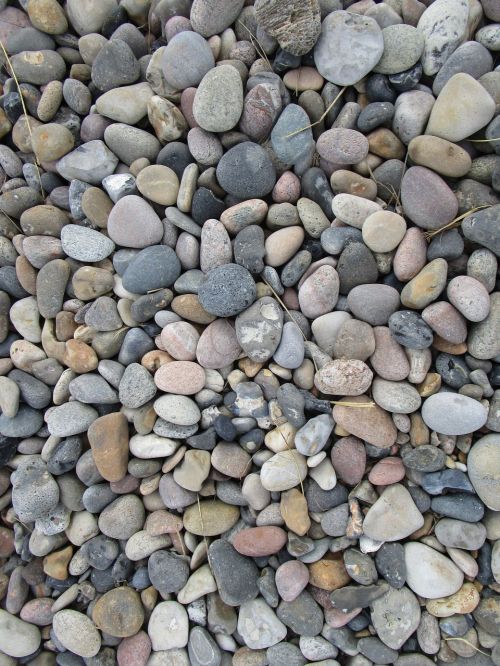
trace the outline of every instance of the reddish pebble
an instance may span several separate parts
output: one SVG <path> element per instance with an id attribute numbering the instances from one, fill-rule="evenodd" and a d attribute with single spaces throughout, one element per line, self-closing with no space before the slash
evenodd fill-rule
<path id="1" fill-rule="evenodd" d="M 327 625 L 333 628 L 340 628 L 344 626 L 361 613 L 362 609 L 360 608 L 352 609 L 354 610 L 348 612 L 344 612 L 340 609 L 334 608 L 325 610 L 325 620 Z"/>
<path id="2" fill-rule="evenodd" d="M 0 558 L 6 558 L 10 556 L 14 551 L 14 532 L 4 527 L 0 527 Z"/>
<path id="3" fill-rule="evenodd" d="M 190 324 L 186 322 L 180 321 L 166 325 L 161 332 L 161 341 L 164 350 L 168 352 L 171 356 L 177 360 L 186 361 L 191 361 L 195 359 L 197 345 L 200 337 L 196 329 Z"/>
<path id="4" fill-rule="evenodd" d="M 151 651 L 151 642 L 149 636 L 142 630 L 133 636 L 123 639 L 120 643 L 117 649 L 117 660 L 118 666 L 145 666 L 149 658 Z"/>
<path id="5" fill-rule="evenodd" d="M 332 449 L 331 456 L 332 463 L 337 475 L 341 481 L 349 485 L 355 485 L 360 482 L 363 476 L 366 465 L 366 453 L 365 448 L 361 440 L 353 436 L 348 436 L 337 440 Z"/>
<path id="6" fill-rule="evenodd" d="M 199 126 L 194 117 L 193 112 L 193 104 L 197 88 L 189 87 L 184 90 L 181 95 L 180 106 L 183 114 L 190 128 L 200 127 Z"/>
<path id="7" fill-rule="evenodd" d="M 371 483 L 375 485 L 388 485 L 396 483 L 402 480 L 405 475 L 405 469 L 402 460 L 396 457 L 388 457 L 375 464 L 369 474 L 368 478 Z"/>
<path id="8" fill-rule="evenodd" d="M 280 565 L 276 571 L 275 581 L 279 595 L 286 602 L 290 602 L 297 598 L 309 582 L 309 570 L 305 564 L 297 560 L 292 560 Z"/>
<path id="9" fill-rule="evenodd" d="M 163 509 L 159 509 L 148 515 L 144 528 L 146 532 L 153 536 L 157 536 L 161 534 L 172 533 L 176 533 L 183 529 L 183 522 L 181 517 L 174 515 Z"/>
<path id="10" fill-rule="evenodd" d="M 176 361 L 161 366 L 155 373 L 154 380 L 157 387 L 164 392 L 173 393 L 183 395 L 192 395 L 199 392 L 203 387 L 205 383 L 205 373 L 202 367 L 196 363 L 188 361 Z"/>
<path id="11" fill-rule="evenodd" d="M 124 478 L 118 481 L 110 483 L 110 487 L 113 492 L 117 494 L 126 494 L 133 493 L 139 486 L 141 480 L 129 474 L 127 474 Z"/>
<path id="12" fill-rule="evenodd" d="M 280 177 L 273 188 L 272 195 L 273 201 L 277 203 L 285 203 L 283 202 L 295 203 L 300 196 L 301 187 L 300 185 L 300 181 L 296 175 L 289 171 L 285 171 Z"/>
<path id="13" fill-rule="evenodd" d="M 264 526 L 262 527 L 249 528 L 241 531 L 235 536 L 233 543 L 234 548 L 241 554 L 251 557 L 261 557 L 271 555 L 280 551 L 287 542 L 287 534 L 282 528 L 271 526 Z"/>
<path id="14" fill-rule="evenodd" d="M 48 626 L 52 624 L 53 615 L 52 611 L 52 607 L 56 600 L 45 597 L 29 600 L 22 608 L 20 614 L 21 619 L 37 626 Z"/>

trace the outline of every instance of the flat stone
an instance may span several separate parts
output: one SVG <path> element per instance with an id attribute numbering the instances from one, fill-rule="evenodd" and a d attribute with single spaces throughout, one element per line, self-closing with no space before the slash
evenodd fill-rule
<path id="1" fill-rule="evenodd" d="M 323 22 L 320 36 L 314 50 L 314 58 L 317 69 L 324 78 L 331 82 L 340 86 L 353 85 L 359 81 L 374 68 L 383 53 L 384 47 L 382 32 L 375 19 L 342 11 L 335 11 L 327 15 Z"/>
<path id="2" fill-rule="evenodd" d="M 235 524 L 239 517 L 239 511 L 237 507 L 226 504 L 218 500 L 209 500 L 191 506 L 186 509 L 183 519 L 185 529 L 194 534 L 202 536 L 213 536 L 221 534 L 229 529 Z"/>
<path id="3" fill-rule="evenodd" d="M 377 501 L 369 510 L 363 522 L 363 533 L 376 541 L 398 541 L 405 538 L 420 528 L 424 522 L 423 518 L 405 487 L 399 484 L 394 484 L 385 490 Z"/>
<path id="4" fill-rule="evenodd" d="M 239 15 L 244 4 L 244 0 L 237 0 L 229 6 L 222 0 L 194 0 L 191 8 L 190 19 L 193 29 L 205 37 L 209 37 L 221 33 L 232 24 L 233 24 Z"/>
<path id="5" fill-rule="evenodd" d="M 399 24 L 387 26 L 383 28 L 382 33 L 384 44 L 384 50 L 382 56 L 376 65 L 374 71 L 387 75 L 399 73 L 409 69 L 415 65 L 419 60 L 424 49 L 424 36 L 413 25 Z"/>
<path id="6" fill-rule="evenodd" d="M 211 543 L 208 552 L 208 558 L 222 601 L 232 607 L 241 605 L 255 598 L 258 594 L 257 582 L 259 575 L 259 570 L 253 560 L 240 555 L 226 539 L 217 539 Z"/>
<path id="7" fill-rule="evenodd" d="M 271 144 L 276 155 L 284 164 L 291 165 L 295 164 L 306 157 L 310 151 L 313 145 L 313 136 L 312 131 L 309 127 L 310 122 L 309 117 L 303 108 L 295 104 L 288 104 L 279 117 L 271 133 Z"/>
<path id="8" fill-rule="evenodd" d="M 468 474 L 476 492 L 484 503 L 492 510 L 497 511 L 500 505 L 498 489 L 499 482 L 497 473 L 500 463 L 498 452 L 499 435 L 495 433 L 491 433 L 478 440 L 471 449 L 467 458 Z"/>
<path id="9" fill-rule="evenodd" d="M 251 557 L 259 557 L 271 555 L 280 551 L 284 546 L 287 540 L 287 533 L 279 527 L 269 526 L 250 528 L 239 531 L 233 541 L 233 546 L 240 554 Z"/>
<path id="10" fill-rule="evenodd" d="M 61 232 L 61 238 L 62 248 L 67 255 L 79 261 L 86 262 L 97 262 L 102 260 L 109 256 L 113 251 L 115 246 L 111 239 L 99 232 L 92 229 L 71 224 L 64 226 Z"/>
<path id="11" fill-rule="evenodd" d="M 68 180 L 77 179 L 93 185 L 100 185 L 103 179 L 107 176 L 113 173 L 118 163 L 118 158 L 106 145 L 102 140 L 93 140 L 85 143 L 68 153 L 57 162 L 57 170 L 59 174 Z"/>
<path id="12" fill-rule="evenodd" d="M 307 468 L 305 458 L 298 451 L 290 450 L 277 453 L 264 463 L 261 470 L 261 482 L 264 488 L 271 491 L 284 491 L 293 488 L 301 483 L 305 478 L 307 474 Z"/>
<path id="13" fill-rule="evenodd" d="M 198 362 L 203 368 L 212 369 L 217 369 L 228 366 L 232 363 L 240 356 L 241 352 L 236 333 L 234 328 L 228 320 L 224 319 L 218 319 L 207 326 L 200 338 L 196 348 L 196 358 Z"/>
<path id="14" fill-rule="evenodd" d="M 347 432 L 376 446 L 387 448 L 391 446 L 395 442 L 396 436 L 396 429 L 388 413 L 375 404 L 368 406 L 353 407 L 352 405 L 346 406 L 341 405 L 345 398 L 333 408 L 333 417 L 336 423 L 342 426 Z M 365 395 L 349 398 L 346 402 L 353 403 L 358 403 L 364 405 L 371 402 Z"/>
<path id="15" fill-rule="evenodd" d="M 294 369 L 300 367 L 304 359 L 304 344 L 301 330 L 296 323 L 291 321 L 284 324 L 280 342 L 273 356 L 275 362 L 285 368 Z"/>
<path id="16" fill-rule="evenodd" d="M 426 167 L 414 166 L 407 170 L 403 178 L 401 188 L 401 200 L 407 216 L 422 229 L 437 229 L 447 224 L 456 217 L 458 210 L 458 202 L 455 195 L 444 181 L 435 173 Z"/>
<path id="17" fill-rule="evenodd" d="M 112 636 L 121 637 L 127 637 L 135 635 L 142 626 L 144 619 L 144 613 L 140 598 L 137 592 L 128 587 L 120 587 L 106 593 L 100 597 L 94 607 L 92 614 L 92 618 L 98 629 Z"/>
<path id="18" fill-rule="evenodd" d="M 242 637 L 246 645 L 253 650 L 257 650 L 267 648 L 280 642 L 285 638 L 287 631 L 286 626 L 279 620 L 274 612 L 266 603 L 263 599 L 256 599 L 245 602 L 240 609 L 238 619 L 238 632 Z"/>
<path id="19" fill-rule="evenodd" d="M 490 122 L 495 112 L 495 102 L 482 85 L 467 73 L 458 73 L 451 77 L 442 89 L 432 109 L 426 130 L 426 134 L 430 134 L 454 142 L 461 141 L 470 136 Z M 463 4 L 462 0 L 457 4 Z"/>
<path id="20" fill-rule="evenodd" d="M 442 554 L 426 545 L 416 542 L 409 542 L 404 545 L 407 571 L 407 582 L 410 589 L 418 595 L 428 599 L 435 599 L 453 594 L 461 587 L 463 580 L 463 574 L 453 562 Z"/>
<path id="21" fill-rule="evenodd" d="M 282 310 L 274 299 L 266 296 L 260 299 L 237 316 L 235 323 L 236 336 L 239 344 L 251 360 L 261 363 L 272 357 L 280 341 L 283 324 L 283 317 Z"/>
<path id="22" fill-rule="evenodd" d="M 96 102 L 96 108 L 99 114 L 117 122 L 133 125 L 140 121 L 148 113 L 148 102 L 153 96 L 153 91 L 148 83 L 138 83 L 138 84 L 116 88 L 110 90 L 99 97 Z"/>
<path id="23" fill-rule="evenodd" d="M 450 392 L 442 392 L 433 395 L 426 399 L 422 408 L 422 418 L 428 427 L 443 434 L 450 435 L 466 434 L 477 430 L 485 424 L 487 419 L 487 412 L 479 402 L 467 396 Z"/>
<path id="24" fill-rule="evenodd" d="M 486 538 L 486 528 L 481 523 L 475 524 L 450 518 L 442 518 L 437 524 L 435 528 L 435 534 L 439 541 L 445 546 L 449 548 L 458 548 L 466 550 L 477 550 L 481 548 Z"/>

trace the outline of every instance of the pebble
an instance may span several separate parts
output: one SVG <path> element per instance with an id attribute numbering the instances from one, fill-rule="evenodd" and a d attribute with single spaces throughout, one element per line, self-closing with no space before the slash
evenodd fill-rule
<path id="1" fill-rule="evenodd" d="M 275 169 L 266 151 L 260 146 L 248 141 L 236 145 L 225 154 L 217 165 L 217 178 L 221 186 L 228 194 L 244 199 L 258 198 L 267 195 L 274 187 L 276 180 Z"/>
<path id="2" fill-rule="evenodd" d="M 425 400 L 422 409 L 422 417 L 427 426 L 440 433 L 448 435 L 459 435 L 472 432 L 482 427 L 486 421 L 487 415 L 482 404 L 465 395 L 443 392 L 432 395 Z"/>
<path id="3" fill-rule="evenodd" d="M 339 86 L 343 86 L 356 84 L 369 72 L 374 68 L 384 51 L 384 42 L 382 32 L 375 19 L 341 11 L 334 11 L 326 17 L 322 24 L 321 33 L 314 50 L 314 58 L 317 69 L 324 78 Z M 351 50 L 346 49 L 348 44 Z"/>
<path id="4" fill-rule="evenodd" d="M 169 41 L 162 54 L 163 74 L 167 83 L 175 90 L 183 90 L 192 86 L 197 86 L 203 78 L 214 66 L 214 56 L 207 41 L 198 33 L 190 30 L 178 33 Z"/>
<path id="5" fill-rule="evenodd" d="M 415 593 L 428 599 L 435 599 L 452 595 L 460 589 L 463 581 L 463 574 L 450 559 L 428 546 L 418 542 L 409 542 L 404 545 L 408 585 Z"/>
<path id="6" fill-rule="evenodd" d="M 313 145 L 313 137 L 312 130 L 308 127 L 310 123 L 307 113 L 299 106 L 295 104 L 289 104 L 280 115 L 271 133 L 271 143 L 275 154 L 284 164 L 293 165 L 307 157 Z"/>
<path id="7" fill-rule="evenodd" d="M 236 264 L 228 263 L 209 271 L 199 288 L 198 293 L 201 304 L 206 311 L 220 317 L 227 317 L 236 315 L 244 310 L 254 302 L 256 294 L 255 283 L 250 273 L 243 267 Z"/>
<path id="8" fill-rule="evenodd" d="M 407 537 L 423 526 L 424 520 L 422 515 L 415 505 L 407 489 L 398 483 L 394 483 L 382 493 L 380 497 L 369 510 L 363 522 L 363 531 L 365 535 L 376 541 L 398 541 Z M 405 510 L 404 515 L 401 511 L 402 506 Z"/>
<path id="9" fill-rule="evenodd" d="M 53 622 L 53 629 L 55 636 L 62 646 L 68 650 L 81 657 L 88 658 L 93 657 L 98 653 L 101 646 L 101 639 L 100 635 L 91 619 L 82 613 L 73 610 L 65 609 L 59 611 L 54 615 Z"/>

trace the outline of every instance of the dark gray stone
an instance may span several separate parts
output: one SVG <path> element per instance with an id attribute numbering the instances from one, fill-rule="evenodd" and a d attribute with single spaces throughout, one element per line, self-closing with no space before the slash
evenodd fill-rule
<path id="1" fill-rule="evenodd" d="M 210 270 L 199 288 L 198 294 L 201 304 L 206 311 L 219 317 L 230 317 L 238 314 L 247 308 L 254 302 L 256 294 L 255 283 L 249 271 L 242 266 L 230 263 Z"/>

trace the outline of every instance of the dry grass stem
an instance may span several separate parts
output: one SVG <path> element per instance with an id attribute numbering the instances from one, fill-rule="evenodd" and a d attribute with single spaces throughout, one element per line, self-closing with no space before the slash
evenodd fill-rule
<path id="1" fill-rule="evenodd" d="M 294 136 L 304 131 L 317 125 L 322 122 L 331 109 L 343 94 L 347 88 L 347 86 L 342 88 L 338 94 L 334 99 L 329 105 L 324 112 L 317 121 L 304 127 L 298 129 L 284 136 L 284 138 L 289 138 Z"/>
<path id="2" fill-rule="evenodd" d="M 426 240 L 430 241 L 433 237 L 442 232 L 460 225 L 464 218 L 478 211 L 479 210 L 491 207 L 491 204 L 485 204 L 473 208 L 465 212 L 456 218 L 446 225 L 437 229 L 432 231 L 428 231 L 424 233 Z"/>

